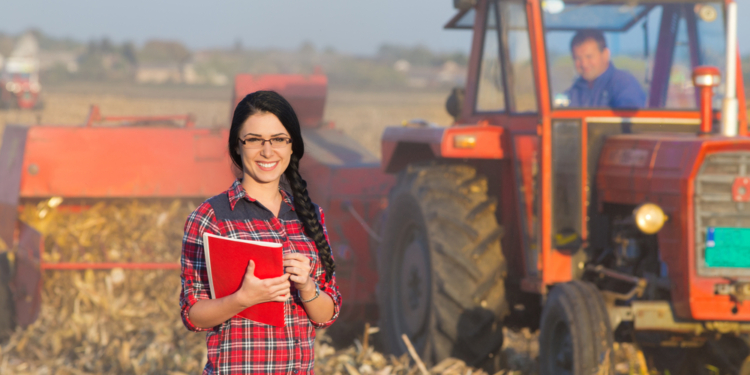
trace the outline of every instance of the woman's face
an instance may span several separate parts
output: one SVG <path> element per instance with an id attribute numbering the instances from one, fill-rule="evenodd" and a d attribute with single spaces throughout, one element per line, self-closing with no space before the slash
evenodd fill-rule
<path id="1" fill-rule="evenodd" d="M 239 132 L 239 140 L 245 140 L 245 144 L 239 142 L 237 150 L 240 154 L 243 162 L 244 176 L 251 178 L 259 183 L 265 183 L 278 182 L 282 174 L 288 166 L 292 152 L 291 143 L 287 143 L 291 138 L 284 126 L 274 114 L 262 112 L 251 116 L 246 120 Z"/>

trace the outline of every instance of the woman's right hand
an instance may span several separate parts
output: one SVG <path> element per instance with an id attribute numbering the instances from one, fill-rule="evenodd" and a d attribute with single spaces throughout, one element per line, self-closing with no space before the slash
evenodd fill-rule
<path id="1" fill-rule="evenodd" d="M 254 275 L 255 265 L 254 261 L 250 260 L 241 287 L 237 292 L 237 300 L 243 308 L 246 308 L 260 303 L 269 302 L 284 302 L 290 295 L 290 287 L 291 285 L 289 280 L 290 274 L 285 274 L 277 278 L 259 279 Z"/>

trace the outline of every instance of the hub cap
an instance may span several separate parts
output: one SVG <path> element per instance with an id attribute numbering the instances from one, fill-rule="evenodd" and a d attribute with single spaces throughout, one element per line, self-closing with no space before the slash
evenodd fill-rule
<path id="1" fill-rule="evenodd" d="M 396 288 L 398 289 L 400 314 L 403 318 L 403 329 L 409 336 L 413 338 L 422 332 L 426 323 L 427 319 L 430 294 L 430 280 L 428 268 L 428 261 L 424 245 L 418 240 L 413 240 L 404 250 L 403 257 L 398 275 L 399 279 Z"/>

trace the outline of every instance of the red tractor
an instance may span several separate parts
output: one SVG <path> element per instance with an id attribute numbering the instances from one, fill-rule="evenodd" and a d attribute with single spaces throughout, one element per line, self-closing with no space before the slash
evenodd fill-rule
<path id="1" fill-rule="evenodd" d="M 738 373 L 748 353 L 743 337 L 750 329 L 750 143 L 736 39 L 736 4 L 731 0 L 543 0 L 455 0 L 456 15 L 445 28 L 473 30 L 466 89 L 454 91 L 446 105 L 456 120 L 451 127 L 408 126 L 387 128 L 382 138 L 383 168 L 398 177 L 391 194 L 378 252 L 380 327 L 385 346 L 395 354 L 407 351 L 401 335 L 406 333 L 422 357 L 431 363 L 456 355 L 482 367 L 496 362 L 503 340 L 502 327 L 540 329 L 540 374 L 576 374 L 614 373 L 613 343 L 633 342 L 645 352 L 649 365 L 672 374 L 703 373 L 709 364 L 725 373 Z M 580 61 L 571 58 L 572 39 L 582 31 L 604 35 L 608 62 L 630 75 L 644 95 L 639 106 L 581 105 L 570 95 Z M 713 96 L 712 88 L 722 85 L 725 96 Z"/>
<path id="2" fill-rule="evenodd" d="M 41 87 L 35 75 L 27 73 L 11 73 L 3 72 L 0 76 L 0 108 L 37 109 L 44 107 L 40 97 L 40 91 Z"/>

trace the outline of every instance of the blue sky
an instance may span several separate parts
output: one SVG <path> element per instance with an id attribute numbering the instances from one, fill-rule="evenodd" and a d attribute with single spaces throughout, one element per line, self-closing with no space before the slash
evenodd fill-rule
<path id="1" fill-rule="evenodd" d="M 451 0 L 296 0 L 229 0 L 212 2 L 191 0 L 130 0 L 126 1 L 96 0 L 24 0 L 20 1 L 4 1 L 0 15 L 0 31 L 18 33 L 31 27 L 36 27 L 54 36 L 67 36 L 82 40 L 107 36 L 116 42 L 131 40 L 140 44 L 151 38 L 178 40 L 193 48 L 222 47 L 232 46 L 238 38 L 247 48 L 296 48 L 305 41 L 311 41 L 319 48 L 330 46 L 340 51 L 359 54 L 371 54 L 383 43 L 410 45 L 422 44 L 439 51 L 469 51 L 469 31 L 446 31 L 441 27 L 455 13 Z M 738 0 L 741 54 L 750 54 L 750 23 L 741 20 L 750 20 L 750 0 Z"/>

